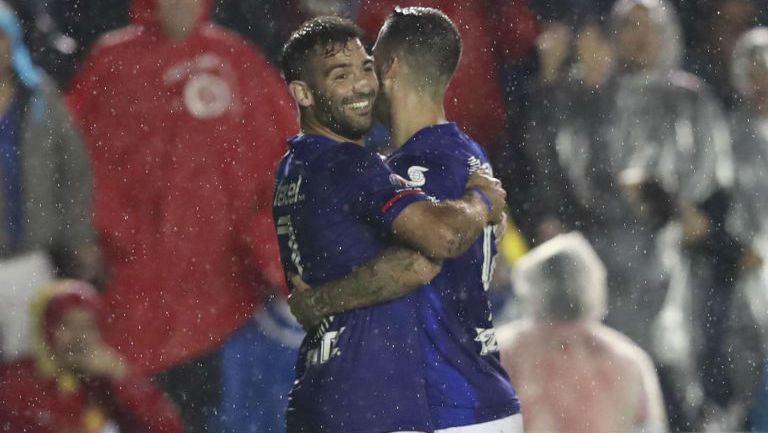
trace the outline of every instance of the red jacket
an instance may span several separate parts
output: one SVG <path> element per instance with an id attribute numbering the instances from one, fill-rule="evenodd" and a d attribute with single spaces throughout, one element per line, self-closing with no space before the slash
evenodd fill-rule
<path id="1" fill-rule="evenodd" d="M 461 60 L 446 96 L 446 108 L 449 119 L 456 121 L 465 132 L 491 152 L 497 149 L 505 133 L 505 116 L 503 98 L 497 71 L 498 66 L 495 52 L 493 34 L 494 27 L 490 20 L 490 15 L 486 9 L 486 1 L 428 0 L 365 0 L 361 2 L 357 21 L 371 41 L 375 39 L 379 29 L 388 15 L 392 12 L 395 6 L 422 6 L 438 8 L 456 23 L 462 36 L 463 48 Z"/>
<path id="2" fill-rule="evenodd" d="M 285 290 L 276 237 L 270 217 L 274 167 L 284 152 L 286 139 L 297 131 L 296 114 L 280 76 L 257 50 L 236 36 L 206 21 L 211 1 L 192 34 L 182 41 L 167 40 L 153 17 L 155 0 L 134 0 L 134 24 L 101 37 L 74 82 L 69 99 L 85 133 L 93 161 L 95 181 L 94 216 L 111 273 L 111 283 L 104 295 L 110 315 L 105 333 L 108 341 L 147 372 L 155 372 L 209 351 L 243 323 L 269 290 Z"/>
<path id="3" fill-rule="evenodd" d="M 54 433 L 71 432 L 94 433 L 102 430 L 105 422 L 114 422 L 122 433 L 184 433 L 184 427 L 176 409 L 163 393 L 140 374 L 132 373 L 118 383 L 92 383 L 70 393 L 61 392 L 55 379 L 44 379 L 38 373 L 33 361 L 25 360 L 7 364 L 0 364 L 0 430 L 17 433 Z"/>
<path id="4" fill-rule="evenodd" d="M 488 7 L 493 8 L 495 17 L 494 39 L 497 45 L 498 58 L 504 62 L 511 62 L 534 58 L 536 54 L 536 40 L 540 32 L 540 27 L 537 16 L 530 8 L 527 0 L 486 0 L 490 2 Z"/>

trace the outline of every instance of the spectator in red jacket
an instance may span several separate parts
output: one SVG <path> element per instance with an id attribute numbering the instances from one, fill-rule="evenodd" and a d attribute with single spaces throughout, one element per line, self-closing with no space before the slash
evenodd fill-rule
<path id="1" fill-rule="evenodd" d="M 162 382 L 181 407 L 190 431 L 216 401 L 215 356 L 210 354 L 247 319 L 268 295 L 285 287 L 270 215 L 274 167 L 284 152 L 287 136 L 296 129 L 296 116 L 277 71 L 268 64 L 262 54 L 239 37 L 207 21 L 212 0 L 134 0 L 132 12 L 133 24 L 101 37 L 72 85 L 70 102 L 83 127 L 93 162 L 95 182 L 94 217 L 113 278 L 104 295 L 110 315 L 105 337 L 148 373 L 163 372 Z M 194 395 L 210 389 L 213 393 L 196 401 Z"/>
<path id="2" fill-rule="evenodd" d="M 124 357 L 105 343 L 100 334 L 101 300 L 89 283 L 73 280 L 58 280 L 43 291 L 34 307 L 39 340 L 37 357 L 0 365 L 0 429 L 10 432 L 49 433 L 85 433 L 110 431 L 109 426 L 123 433 L 184 433 L 184 427 L 176 408 L 164 394 L 126 361 Z"/>

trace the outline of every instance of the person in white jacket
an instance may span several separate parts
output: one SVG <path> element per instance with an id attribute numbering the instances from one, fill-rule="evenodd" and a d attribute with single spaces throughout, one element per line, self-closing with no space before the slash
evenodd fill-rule
<path id="1" fill-rule="evenodd" d="M 521 259 L 515 270 L 514 284 L 523 301 L 524 317 L 498 329 L 502 364 L 519 391 L 527 432 L 607 433 L 612 432 L 664 432 L 668 426 L 658 380 L 650 357 L 636 344 L 627 337 L 601 323 L 606 310 L 606 269 L 587 240 L 578 231 L 559 235 L 537 247 Z"/>

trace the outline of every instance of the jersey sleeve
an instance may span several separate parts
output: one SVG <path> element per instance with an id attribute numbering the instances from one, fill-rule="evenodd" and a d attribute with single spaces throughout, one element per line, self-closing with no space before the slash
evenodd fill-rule
<path id="1" fill-rule="evenodd" d="M 368 222 L 388 231 L 396 217 L 409 205 L 418 201 L 424 201 L 429 199 L 420 188 L 408 186 L 404 180 L 393 172 L 379 155 L 372 151 L 365 149 L 359 148 L 348 152 L 347 165 L 349 183 L 348 184 L 356 212 Z"/>

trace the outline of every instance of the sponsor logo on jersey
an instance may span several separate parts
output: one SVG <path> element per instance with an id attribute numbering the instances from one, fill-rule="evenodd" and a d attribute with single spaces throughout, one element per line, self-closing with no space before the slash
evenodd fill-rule
<path id="1" fill-rule="evenodd" d="M 297 180 L 293 182 L 287 182 L 285 179 L 280 182 L 278 186 L 274 197 L 273 206 L 285 206 L 298 203 L 304 200 L 305 196 L 299 192 L 303 181 L 303 177 L 299 176 Z"/>
<path id="2" fill-rule="evenodd" d="M 406 179 L 396 174 L 391 174 L 389 179 L 392 185 L 405 188 L 416 188 L 425 185 L 426 179 L 424 175 L 430 169 L 420 166 L 412 166 L 408 168 L 407 173 L 409 179 Z"/>
<path id="3" fill-rule="evenodd" d="M 475 328 L 477 335 L 474 340 L 480 343 L 481 347 L 481 351 L 480 355 L 484 356 L 489 354 L 498 352 L 499 348 L 494 328 L 487 329 L 483 328 Z"/>
<path id="4" fill-rule="evenodd" d="M 394 173 L 389 176 L 389 180 L 392 185 L 398 187 L 402 188 L 406 188 L 407 186 L 408 181 L 402 177 Z"/>
<path id="5" fill-rule="evenodd" d="M 307 367 L 325 364 L 334 357 L 339 356 L 341 352 L 338 346 L 338 342 L 340 335 L 345 331 L 345 326 L 336 331 L 328 331 L 327 329 L 335 316 L 328 316 L 321 324 L 316 335 L 313 337 L 314 347 L 308 350 L 305 359 L 305 364 Z"/>

